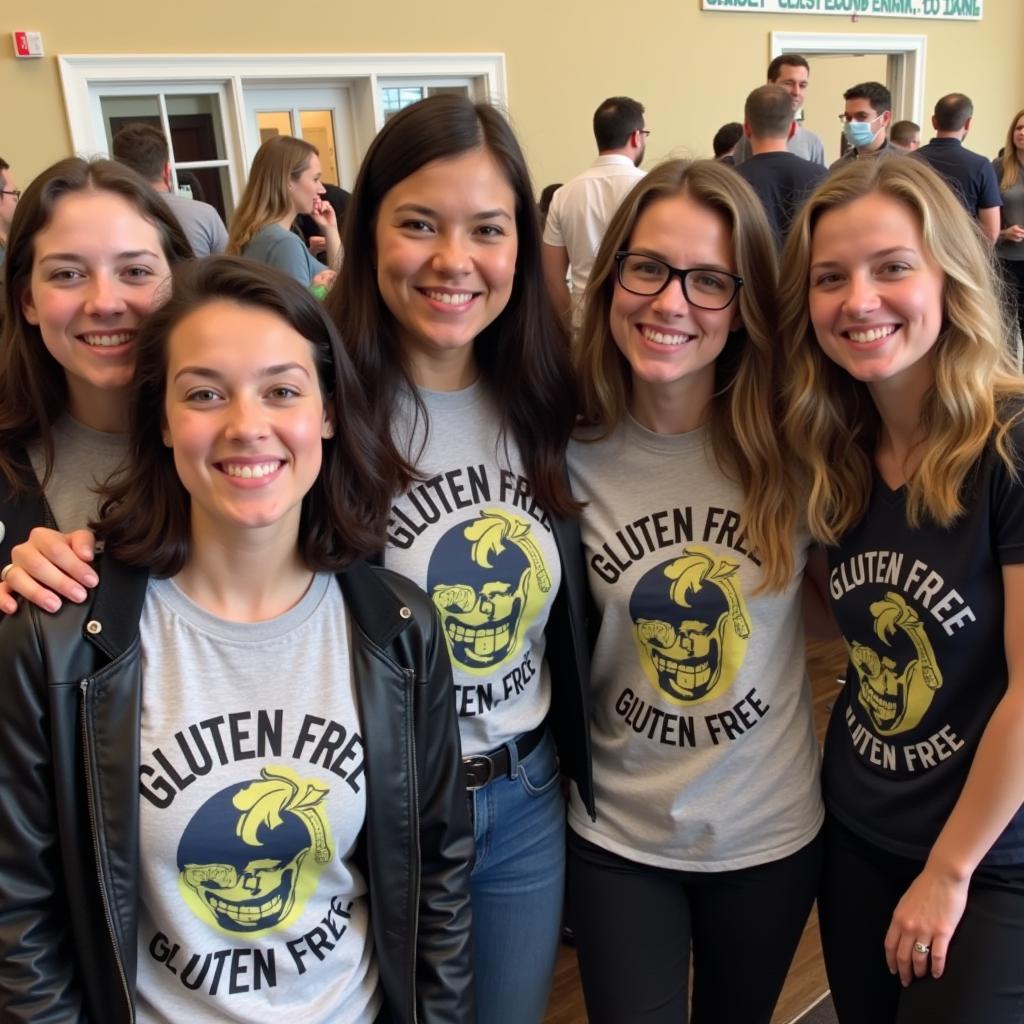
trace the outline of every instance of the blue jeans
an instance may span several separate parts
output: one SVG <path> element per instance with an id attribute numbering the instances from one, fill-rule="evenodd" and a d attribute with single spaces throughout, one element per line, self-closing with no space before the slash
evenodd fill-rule
<path id="1" fill-rule="evenodd" d="M 471 877 L 476 992 L 479 1024 L 539 1024 L 543 1020 L 558 950 L 565 871 L 565 806 L 561 790 L 553 740 L 549 733 L 522 762 L 518 762 L 514 746 L 510 746 L 510 777 L 502 776 L 472 794 L 477 859 Z"/>

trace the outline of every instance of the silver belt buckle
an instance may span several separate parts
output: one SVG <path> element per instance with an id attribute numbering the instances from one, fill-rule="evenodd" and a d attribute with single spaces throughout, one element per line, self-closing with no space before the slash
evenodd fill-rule
<path id="1" fill-rule="evenodd" d="M 487 785 L 494 778 L 494 763 L 489 755 L 475 755 L 462 758 L 467 792 L 477 791 Z"/>

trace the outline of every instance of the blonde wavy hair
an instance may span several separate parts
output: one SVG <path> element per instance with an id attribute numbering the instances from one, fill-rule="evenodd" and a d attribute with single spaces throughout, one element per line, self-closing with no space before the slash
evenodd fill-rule
<path id="1" fill-rule="evenodd" d="M 233 217 L 226 252 L 233 255 L 241 255 L 243 249 L 263 227 L 285 219 L 291 208 L 289 183 L 295 180 L 309 167 L 312 156 L 319 154 L 317 148 L 308 142 L 286 135 L 276 135 L 262 144 L 253 159 L 248 180 Z"/>
<path id="2" fill-rule="evenodd" d="M 1020 161 L 1014 141 L 1015 127 L 1024 115 L 1024 108 L 1015 114 L 1009 125 L 1002 157 L 1000 161 L 1001 169 L 999 187 L 1001 192 L 1005 192 L 1017 184 L 1021 176 Z"/>
<path id="3" fill-rule="evenodd" d="M 614 340 L 610 326 L 610 310 L 617 282 L 615 252 L 629 248 L 629 239 L 642 212 L 658 200 L 683 195 L 721 216 L 730 230 L 736 269 L 744 282 L 737 293 L 741 324 L 731 335 L 715 364 L 715 386 L 709 425 L 712 453 L 722 471 L 740 484 L 744 497 L 743 518 L 748 538 L 762 563 L 764 588 L 782 589 L 793 575 L 793 534 L 798 516 L 798 504 L 785 449 L 776 427 L 779 418 L 777 344 L 775 340 L 777 260 L 773 236 L 760 203 L 750 186 L 730 168 L 714 161 L 673 160 L 660 165 L 638 182 L 619 207 L 603 237 L 585 294 L 582 327 L 576 357 L 581 397 L 581 425 L 591 428 L 581 432 L 581 438 L 605 437 L 626 416 L 631 390 L 631 368 Z"/>
<path id="4" fill-rule="evenodd" d="M 873 461 L 882 423 L 866 385 L 856 380 L 823 353 L 809 318 L 810 269 L 814 231 L 822 215 L 874 193 L 904 204 L 919 225 L 925 250 L 944 272 L 942 328 L 933 349 L 934 380 L 923 399 L 919 420 L 923 454 L 907 482 L 907 519 L 913 527 L 926 518 L 948 527 L 964 512 L 962 496 L 967 477 L 990 441 L 1011 472 L 1016 473 L 1009 429 L 1020 419 L 1024 380 L 1015 367 L 1006 339 L 1014 336 L 989 246 L 948 185 L 921 160 L 898 158 L 854 162 L 829 176 L 809 199 L 793 225 L 782 258 L 783 273 L 780 290 L 780 336 L 786 364 L 783 430 L 806 475 L 809 492 L 808 524 L 814 538 L 833 545 L 864 514 L 871 490 Z"/>

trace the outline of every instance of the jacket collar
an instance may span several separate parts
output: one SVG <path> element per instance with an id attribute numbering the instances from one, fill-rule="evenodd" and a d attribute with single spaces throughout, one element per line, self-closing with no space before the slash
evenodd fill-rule
<path id="1" fill-rule="evenodd" d="M 100 581 L 95 588 L 87 614 L 83 615 L 83 637 L 100 649 L 112 660 L 120 656 L 137 637 L 149 576 L 148 570 L 126 566 L 113 558 L 102 559 L 97 567 Z M 361 559 L 338 573 L 337 577 L 352 617 L 370 640 L 380 647 L 386 647 L 409 623 L 411 616 L 401 600 L 374 569 Z"/>
<path id="2" fill-rule="evenodd" d="M 375 571 L 366 561 L 358 560 L 337 575 L 346 601 L 346 605 L 359 627 L 373 643 L 380 647 L 386 647 L 410 622 L 411 614 L 402 601 L 384 581 L 379 571 Z"/>

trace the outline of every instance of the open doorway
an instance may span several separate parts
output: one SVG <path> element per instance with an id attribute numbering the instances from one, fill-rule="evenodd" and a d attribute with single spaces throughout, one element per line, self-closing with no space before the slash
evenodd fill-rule
<path id="1" fill-rule="evenodd" d="M 843 92 L 852 85 L 866 81 L 880 81 L 889 88 L 893 99 L 893 122 L 907 118 L 921 124 L 926 43 L 926 36 L 840 33 L 771 33 L 771 57 L 789 52 L 804 54 L 810 65 L 810 86 L 804 108 L 804 124 L 822 138 L 828 163 L 839 157 L 841 145 L 841 127 L 838 116 L 843 110 Z"/>
<path id="2" fill-rule="evenodd" d="M 824 145 L 826 160 L 829 165 L 841 155 L 842 127 L 838 117 L 844 109 L 843 93 L 852 85 L 868 81 L 876 81 L 888 85 L 890 57 L 885 54 L 818 54 L 808 56 L 811 83 L 803 109 L 805 125 L 820 136 Z"/>

